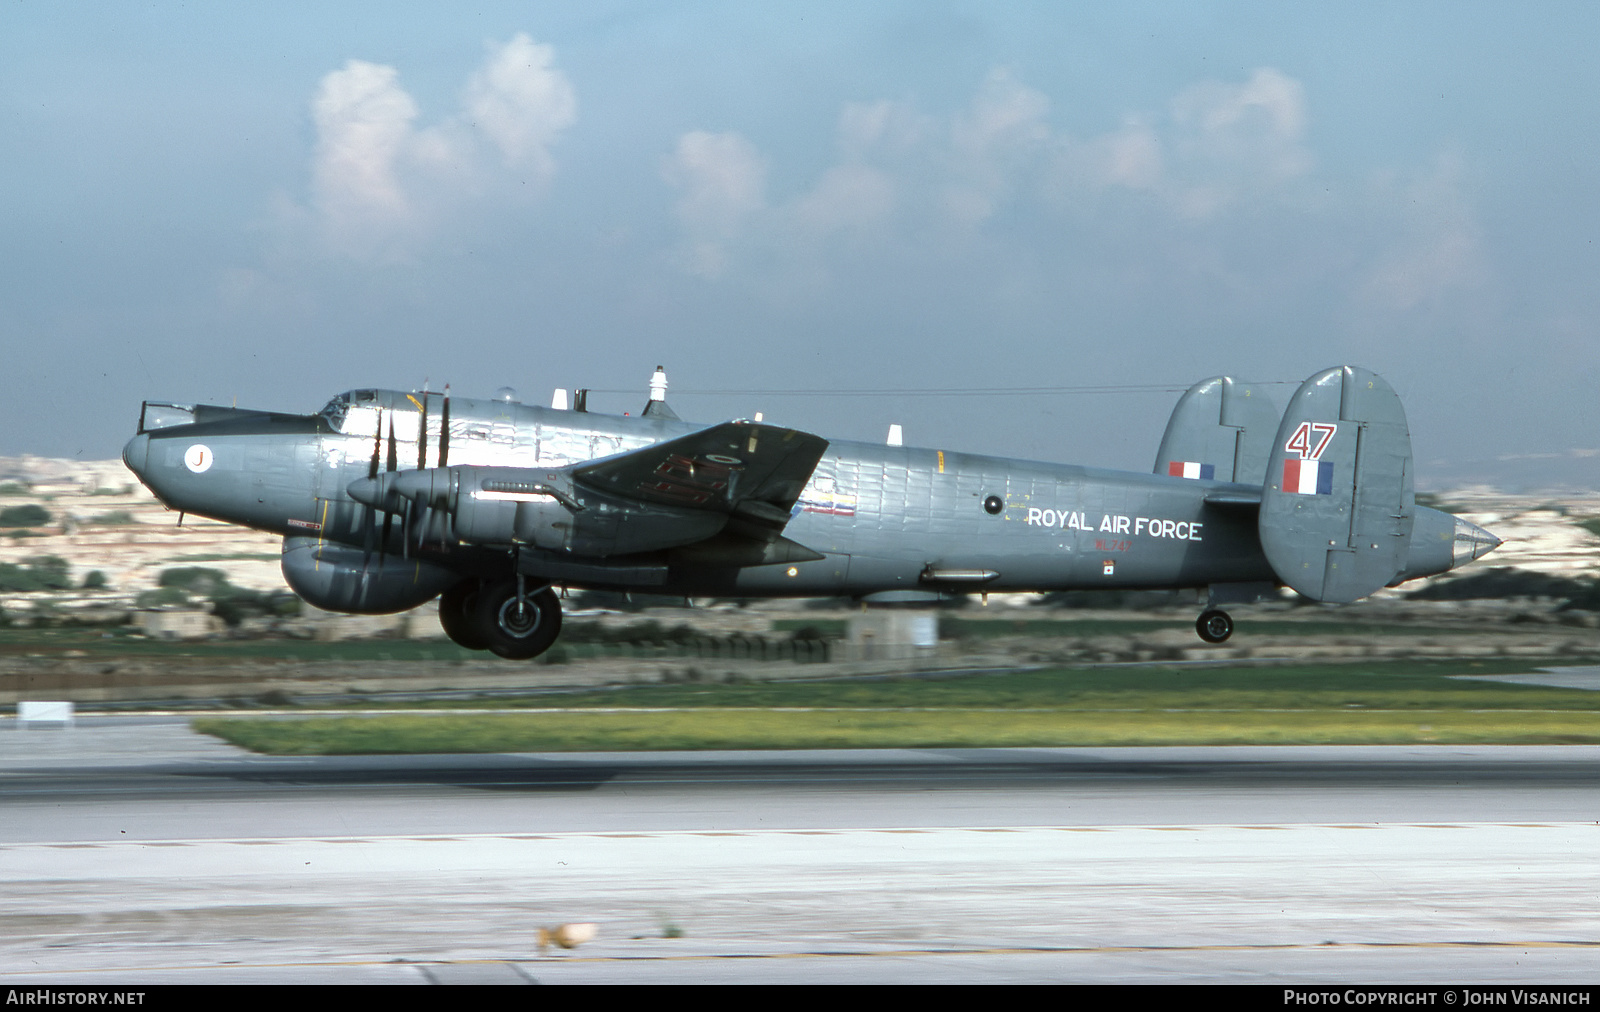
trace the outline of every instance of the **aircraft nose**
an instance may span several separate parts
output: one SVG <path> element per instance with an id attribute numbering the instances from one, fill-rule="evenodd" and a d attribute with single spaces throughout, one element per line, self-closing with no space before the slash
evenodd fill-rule
<path id="1" fill-rule="evenodd" d="M 138 434 L 126 444 L 122 453 L 122 458 L 126 466 L 137 475 L 143 479 L 147 466 L 148 451 L 150 438 L 148 434 Z"/>
<path id="2" fill-rule="evenodd" d="M 1453 566 L 1460 566 L 1484 556 L 1502 544 L 1502 540 L 1480 527 L 1457 517 L 1455 524 L 1453 546 Z"/>

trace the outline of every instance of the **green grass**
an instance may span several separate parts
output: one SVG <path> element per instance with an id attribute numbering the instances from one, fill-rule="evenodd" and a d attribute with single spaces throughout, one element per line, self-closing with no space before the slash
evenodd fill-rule
<path id="1" fill-rule="evenodd" d="M 959 711 L 959 721 L 948 711 L 741 711 L 579 712 L 464 715 L 395 715 L 294 720 L 199 720 L 195 728 L 251 750 L 273 754 L 395 754 L 756 749 L 1022 747 L 1150 745 L 1475 743 L 1479 744 L 1600 743 L 1600 713 L 1518 713 L 1513 721 L 1492 713 L 1433 710 L 1365 714 L 1156 712 L 1130 713 Z"/>
<path id="2" fill-rule="evenodd" d="M 1411 661 L 1209 667 L 1166 665 L 1060 668 L 952 676 L 757 682 L 707 685 L 685 684 L 647 685 L 494 700 L 493 707 L 523 706 L 580 709 L 630 707 L 663 708 L 763 708 L 822 707 L 845 708 L 1163 709 L 1424 709 L 1428 708 L 1600 710 L 1600 692 L 1453 679 L 1449 675 L 1523 673 L 1538 666 L 1525 660 L 1512 661 Z"/>
<path id="3" fill-rule="evenodd" d="M 1405 663 L 1364 665 L 1311 665 L 1276 668 L 1174 668 L 1064 669 L 944 678 L 707 686 L 664 685 L 524 698 L 520 705 L 547 707 L 543 712 L 463 714 L 457 713 L 196 721 L 196 728 L 252 750 L 282 754 L 331 754 L 622 750 L 1227 744 L 1518 743 L 1600 743 L 1600 693 L 1447 678 L 1451 675 L 1528 671 L 1526 662 Z"/>

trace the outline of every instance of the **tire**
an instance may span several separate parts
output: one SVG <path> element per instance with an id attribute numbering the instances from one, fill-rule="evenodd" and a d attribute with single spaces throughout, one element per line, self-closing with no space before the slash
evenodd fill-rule
<path id="1" fill-rule="evenodd" d="M 1233 634 L 1233 621 L 1226 612 L 1216 609 L 1212 609 L 1201 613 L 1196 622 L 1196 630 L 1200 638 L 1206 642 L 1216 644 L 1226 641 Z"/>
<path id="2" fill-rule="evenodd" d="M 519 612 L 517 597 L 517 582 L 514 578 L 485 586 L 478 594 L 474 622 L 475 630 L 492 653 L 507 659 L 529 659 L 543 653 L 555 642 L 561 628 L 561 608 L 555 592 L 548 587 L 528 595 L 526 611 Z"/>
<path id="3" fill-rule="evenodd" d="M 486 650 L 489 646 L 488 640 L 480 631 L 476 615 L 476 608 L 481 589 L 481 581 L 468 578 L 442 592 L 439 599 L 439 616 L 441 625 L 449 638 L 458 645 L 471 650 Z"/>

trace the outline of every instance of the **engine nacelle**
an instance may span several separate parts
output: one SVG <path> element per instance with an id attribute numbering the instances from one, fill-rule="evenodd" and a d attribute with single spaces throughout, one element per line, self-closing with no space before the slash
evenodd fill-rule
<path id="1" fill-rule="evenodd" d="M 707 539 L 725 527 L 726 515 L 714 511 L 671 507 L 577 488 L 565 473 L 535 469 L 464 467 L 450 469 L 457 474 L 449 490 L 456 536 L 466 543 L 499 546 L 515 543 L 584 556 L 607 557 L 674 547 Z"/>
<path id="2" fill-rule="evenodd" d="M 465 543 L 499 546 L 521 543 L 548 550 L 571 550 L 576 523 L 573 511 L 562 505 L 544 482 L 540 481 L 547 474 L 526 469 L 461 467 L 457 469 L 450 502 L 453 513 L 455 535 Z"/>
<path id="3" fill-rule="evenodd" d="M 462 543 L 493 547 L 520 545 L 583 556 L 606 557 L 667 549 L 708 539 L 724 528 L 729 516 L 719 510 L 662 504 L 577 485 L 566 471 L 522 468 L 461 466 L 386 473 L 352 482 L 347 490 L 354 501 L 404 518 L 405 536 L 422 543 L 435 535 L 441 512 L 451 517 L 449 532 Z"/>
<path id="4" fill-rule="evenodd" d="M 313 606 L 330 611 L 365 614 L 386 614 L 408 610 L 427 602 L 460 579 L 457 573 L 417 559 L 383 558 L 380 568 L 380 555 L 302 535 L 285 537 L 281 565 L 286 580 L 293 591 Z"/>

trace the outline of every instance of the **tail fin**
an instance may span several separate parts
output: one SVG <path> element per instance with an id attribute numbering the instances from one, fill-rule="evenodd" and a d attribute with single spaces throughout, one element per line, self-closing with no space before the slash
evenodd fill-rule
<path id="1" fill-rule="evenodd" d="M 1396 392 L 1379 375 L 1356 367 L 1337 367 L 1312 375 L 1296 391 L 1278 427 L 1263 490 L 1258 525 L 1261 547 L 1278 578 L 1304 596 L 1320 601 L 1347 604 L 1389 584 L 1406 566 L 1415 511 L 1410 437 L 1404 411 Z"/>
<path id="2" fill-rule="evenodd" d="M 1171 416 L 1158 451 L 1154 473 L 1184 477 L 1205 478 L 1262 485 L 1272 447 L 1272 436 L 1278 426 L 1278 411 L 1262 390 L 1224 375 L 1203 380 L 1184 392 Z"/>

